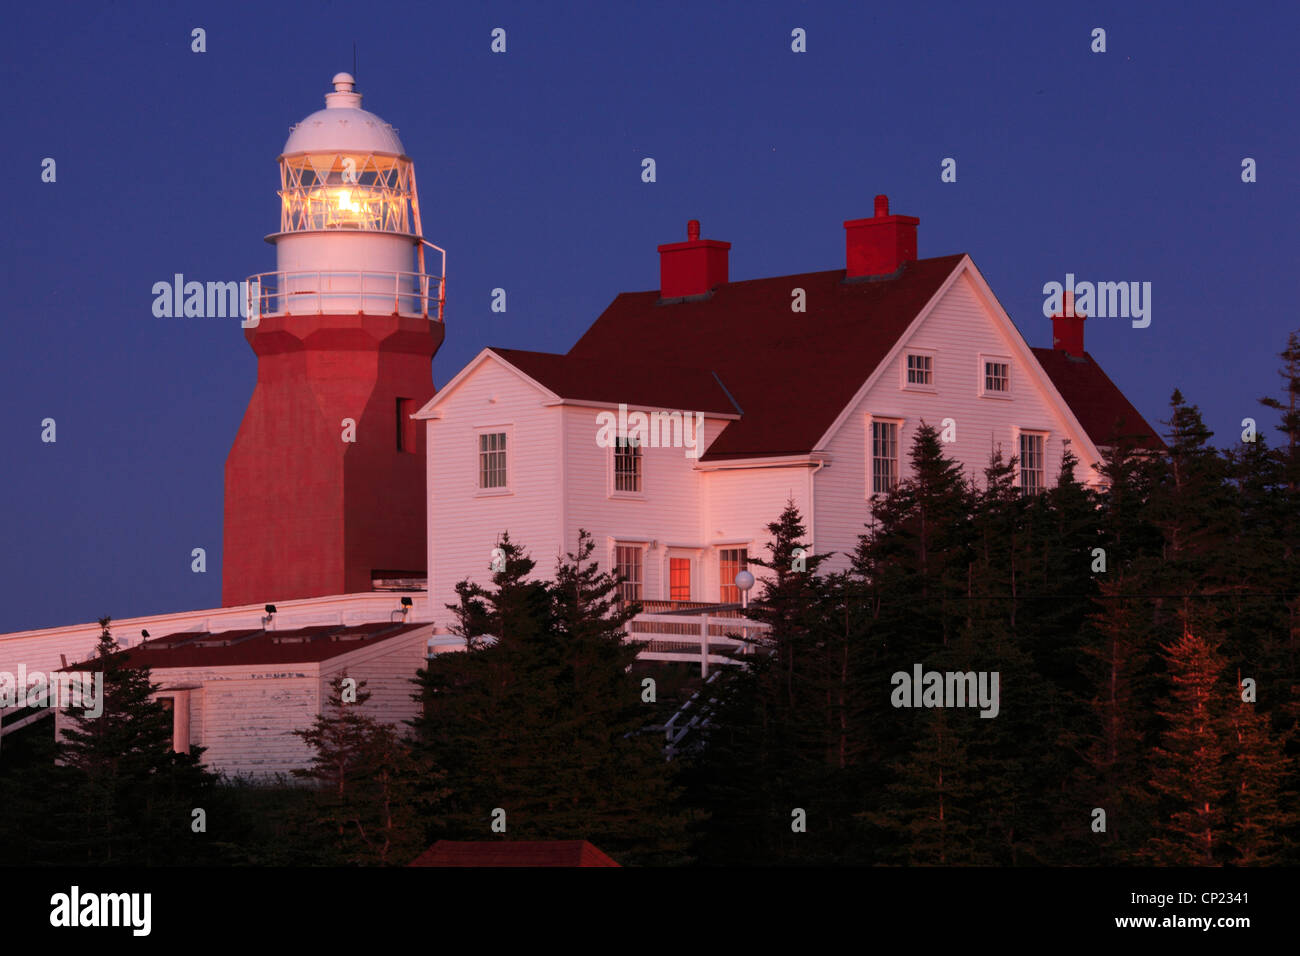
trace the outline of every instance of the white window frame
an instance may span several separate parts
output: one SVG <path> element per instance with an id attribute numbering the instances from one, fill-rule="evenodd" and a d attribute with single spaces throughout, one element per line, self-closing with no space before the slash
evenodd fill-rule
<path id="1" fill-rule="evenodd" d="M 649 542 L 614 538 L 610 540 L 610 567 L 613 573 L 617 576 L 619 567 L 618 558 L 618 548 L 626 548 L 635 549 L 639 554 L 640 579 L 637 583 L 640 594 L 635 600 L 636 604 L 646 600 Z M 621 599 L 623 596 L 622 589 L 624 585 L 620 583 L 617 593 Z"/>
<path id="2" fill-rule="evenodd" d="M 645 498 L 647 463 L 646 447 L 643 443 L 640 447 L 640 470 L 639 475 L 640 490 L 635 491 L 617 490 L 616 462 L 617 438 L 615 444 L 611 444 L 607 450 L 607 496 L 612 499 L 628 499 L 637 500 Z"/>
<path id="3" fill-rule="evenodd" d="M 743 603 L 744 595 L 740 593 L 734 582 L 735 573 L 730 581 L 724 581 L 722 575 L 722 556 L 724 551 L 742 551 L 744 555 L 744 563 L 740 570 L 749 570 L 751 559 L 749 553 L 752 543 L 748 542 L 736 542 L 734 543 L 723 543 L 716 545 L 714 551 L 718 573 L 718 593 L 720 603 Z M 723 587 L 736 588 L 737 594 L 734 602 L 728 602 L 723 594 Z"/>
<path id="4" fill-rule="evenodd" d="M 512 424 L 495 424 L 475 427 L 473 440 L 474 456 L 473 460 L 475 497 L 489 497 L 513 495 L 514 455 L 516 450 Z M 482 435 L 501 434 L 506 435 L 505 458 L 505 486 L 485 488 L 481 485 L 482 475 L 482 453 L 481 449 Z"/>
<path id="5" fill-rule="evenodd" d="M 900 389 L 907 391 L 911 391 L 933 393 L 937 392 L 938 367 L 937 350 L 925 348 L 908 347 L 903 350 L 899 361 Z M 930 358 L 930 384 L 911 383 L 908 379 L 908 368 L 910 356 L 916 356 Z"/>
<path id="6" fill-rule="evenodd" d="M 1048 454 L 1051 431 L 1045 429 L 1016 426 L 1013 430 L 1013 446 L 1017 460 L 1016 486 L 1023 494 L 1040 493 L 1048 491 Z M 1025 464 L 1022 454 L 1022 436 L 1034 436 L 1042 438 L 1042 452 L 1043 460 L 1041 465 L 1042 485 L 1037 491 L 1031 492 L 1025 489 L 1024 480 Z"/>
<path id="7" fill-rule="evenodd" d="M 897 430 L 895 456 L 896 467 L 895 484 L 902 480 L 902 459 L 904 418 L 899 416 L 869 414 L 866 421 L 865 442 L 866 457 L 865 468 L 866 476 L 865 487 L 866 491 L 865 498 L 869 500 L 875 495 L 888 493 L 875 491 L 875 472 L 874 468 L 875 456 L 874 426 L 877 422 L 896 425 Z"/>
<path id="8" fill-rule="evenodd" d="M 978 356 L 977 371 L 977 396 L 1003 401 L 1011 400 L 1013 396 L 1014 383 L 1013 364 L 1009 356 L 981 352 Z M 1005 364 L 1007 368 L 1007 387 L 1005 391 L 995 391 L 987 389 L 986 384 L 987 377 L 985 367 L 990 362 Z"/>

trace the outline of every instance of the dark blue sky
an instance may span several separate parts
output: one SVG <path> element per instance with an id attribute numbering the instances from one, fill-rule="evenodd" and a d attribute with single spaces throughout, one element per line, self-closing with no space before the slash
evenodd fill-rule
<path id="1" fill-rule="evenodd" d="M 0 45 L 5 91 L 6 227 L 0 235 L 5 336 L 0 355 L 3 467 L 0 631 L 219 605 L 224 463 L 255 380 L 255 360 L 234 320 L 154 318 L 151 287 L 178 272 L 206 282 L 274 269 L 274 250 L 261 239 L 278 227 L 276 157 L 291 124 L 321 107 L 333 73 L 350 69 L 355 39 L 364 106 L 395 125 L 416 164 L 426 236 L 448 249 L 447 339 L 433 366 L 440 386 L 486 344 L 564 352 L 618 292 L 658 287 L 656 244 L 684 239 L 687 218 L 702 219 L 704 237 L 730 241 L 732 279 L 844 267 L 843 219 L 871 215 L 873 195 L 887 192 L 894 212 L 920 217 L 920 256 L 970 253 L 1031 345 L 1050 345 L 1041 286 L 1065 278 L 1152 282 L 1152 325 L 1141 331 L 1118 319 L 1088 321 L 1087 347 L 1154 425 L 1176 385 L 1201 407 L 1220 444 L 1234 440 L 1244 415 L 1272 423 L 1254 399 L 1278 391 L 1276 354 L 1296 326 L 1298 107 L 1295 59 L 1296 5 L 1148 4 L 653 3 L 638 4 L 183 4 L 183 9 L 34 3 L 7 10 Z M 508 30 L 508 53 L 490 53 L 490 30 Z M 507 289 L 509 312 L 489 311 L 491 289 Z M 1089 52 L 1092 28 L 1106 28 L 1108 53 Z M 190 572 L 192 548 L 207 548 L 207 574 Z M 958 160 L 958 182 L 940 183 L 942 158 Z M 1243 185 L 1239 164 L 1255 157 L 1260 181 Z M 57 159 L 57 183 L 40 182 L 42 158 Z M 207 53 L 190 52 L 193 27 L 207 29 Z M 808 53 L 789 51 L 794 27 L 807 30 Z M 655 157 L 659 181 L 641 183 L 640 162 Z M 57 444 L 42 444 L 40 422 L 57 420 Z"/>

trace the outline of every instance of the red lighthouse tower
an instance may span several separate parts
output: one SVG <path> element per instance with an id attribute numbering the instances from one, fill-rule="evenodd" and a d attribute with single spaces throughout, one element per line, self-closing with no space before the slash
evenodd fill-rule
<path id="1" fill-rule="evenodd" d="M 281 230 L 266 239 L 277 247 L 277 271 L 250 277 L 245 334 L 258 359 L 257 383 L 226 463 L 222 602 L 227 606 L 372 590 L 375 580 L 424 577 L 426 560 L 424 435 L 408 417 L 433 396 L 431 360 L 443 340 L 445 253 L 423 239 L 414 168 L 393 127 L 363 108 L 351 75 L 339 73 L 323 108 L 294 126 L 280 157 Z M 426 246 L 439 270 L 425 273 Z"/>

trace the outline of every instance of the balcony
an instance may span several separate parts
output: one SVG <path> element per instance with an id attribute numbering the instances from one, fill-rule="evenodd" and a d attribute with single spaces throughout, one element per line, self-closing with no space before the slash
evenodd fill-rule
<path id="1" fill-rule="evenodd" d="M 247 317 L 251 324 L 263 317 L 294 315 L 346 315 L 355 314 L 388 315 L 442 321 L 445 301 L 445 276 L 411 272 L 368 272 L 317 271 L 313 272 L 269 272 L 251 276 L 248 281 Z"/>

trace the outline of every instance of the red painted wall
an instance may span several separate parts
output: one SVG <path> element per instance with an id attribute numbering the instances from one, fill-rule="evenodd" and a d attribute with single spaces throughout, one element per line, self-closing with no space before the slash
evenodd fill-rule
<path id="1" fill-rule="evenodd" d="M 433 396 L 431 360 L 444 337 L 438 322 L 393 316 L 268 316 L 244 333 L 258 357 L 258 381 L 226 463 L 222 604 L 228 606 L 370 590 L 372 570 L 424 571 L 426 564 L 424 429 L 407 431 L 415 441 L 403 452 L 396 445 L 396 398 L 412 399 L 415 411 Z M 356 442 L 342 441 L 344 418 L 356 421 Z"/>

